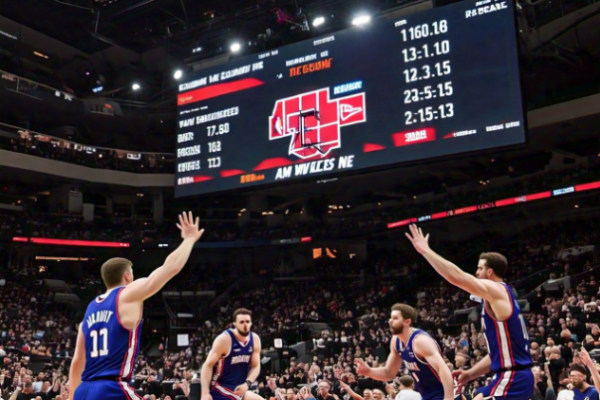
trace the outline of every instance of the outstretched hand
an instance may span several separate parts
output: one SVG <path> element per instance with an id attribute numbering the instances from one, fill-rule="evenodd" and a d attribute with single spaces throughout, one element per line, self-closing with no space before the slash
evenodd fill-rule
<path id="1" fill-rule="evenodd" d="M 583 364 L 589 368 L 595 368 L 594 363 L 589 354 L 585 348 L 586 347 L 582 347 L 580 353 L 579 352 L 579 357 Z"/>
<path id="2" fill-rule="evenodd" d="M 175 225 L 181 231 L 181 235 L 182 239 L 192 239 L 199 240 L 204 232 L 204 229 L 199 229 L 199 217 L 196 217 L 195 222 L 191 211 L 186 214 L 184 211 L 179 217 L 179 223 Z"/>
<path id="3" fill-rule="evenodd" d="M 429 233 L 424 237 L 422 230 L 414 224 L 410 224 L 409 227 L 410 233 L 405 233 L 406 236 L 411 242 L 415 248 L 420 254 L 424 254 L 426 252 L 430 250 L 428 242 L 429 238 Z"/>

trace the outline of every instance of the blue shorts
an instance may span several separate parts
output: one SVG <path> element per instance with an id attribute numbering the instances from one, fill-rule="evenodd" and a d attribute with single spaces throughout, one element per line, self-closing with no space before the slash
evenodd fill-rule
<path id="1" fill-rule="evenodd" d="M 114 380 L 97 380 L 83 382 L 77 387 L 72 400 L 135 400 L 142 399 L 128 383 Z"/>
<path id="2" fill-rule="evenodd" d="M 532 399 L 534 388 L 534 376 L 530 369 L 515 371 L 505 371 L 495 374 L 490 385 L 477 389 L 475 395 L 482 393 L 485 399 L 504 400 L 528 400 Z"/>
<path id="3" fill-rule="evenodd" d="M 227 387 L 222 385 L 218 383 L 214 383 L 210 390 L 210 393 L 213 399 L 214 400 L 242 400 L 244 396 L 239 396 L 234 393 L 234 388 Z"/>

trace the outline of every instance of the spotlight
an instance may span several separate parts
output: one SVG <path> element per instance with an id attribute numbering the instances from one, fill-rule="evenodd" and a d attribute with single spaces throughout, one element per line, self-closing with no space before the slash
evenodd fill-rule
<path id="1" fill-rule="evenodd" d="M 241 46 L 238 42 L 234 42 L 236 43 L 231 44 L 230 49 L 232 53 L 236 53 L 240 51 L 241 47 Z"/>
<path id="2" fill-rule="evenodd" d="M 178 80 L 182 77 L 183 73 L 182 70 L 179 69 L 175 71 L 173 77 L 174 75 L 174 79 Z"/>
<path id="3" fill-rule="evenodd" d="M 321 25 L 325 22 L 325 18 L 321 16 L 319 16 L 313 20 L 313 26 L 316 27 L 320 26 Z"/>
<path id="4" fill-rule="evenodd" d="M 366 24 L 370 22 L 371 21 L 371 17 L 370 15 L 362 14 L 353 19 L 352 24 L 356 26 L 361 26 Z"/>
<path id="5" fill-rule="evenodd" d="M 132 89 L 135 91 L 139 90 L 141 87 L 138 83 L 135 83 L 132 85 Z"/>

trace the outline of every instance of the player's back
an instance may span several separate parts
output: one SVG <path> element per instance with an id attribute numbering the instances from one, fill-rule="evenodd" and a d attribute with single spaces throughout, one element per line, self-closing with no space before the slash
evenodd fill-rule
<path id="1" fill-rule="evenodd" d="M 88 305 L 83 322 L 82 331 L 85 341 L 86 364 L 82 377 L 82 381 L 94 381 L 103 379 L 128 381 L 132 375 L 136 358 L 139 352 L 139 335 L 141 331 L 141 321 L 135 329 L 130 330 L 122 326 L 118 314 L 118 298 L 125 286 L 114 289 L 96 298 Z"/>
<path id="2" fill-rule="evenodd" d="M 254 335 L 251 331 L 244 344 L 239 341 L 231 330 L 224 331 L 231 337 L 231 344 L 229 353 L 220 358 L 214 368 L 211 388 L 220 392 L 223 387 L 229 389 L 233 389 L 239 385 L 244 383 L 247 377 L 250 367 L 254 344 L 253 337 Z"/>
<path id="3" fill-rule="evenodd" d="M 404 364 L 415 381 L 415 388 L 421 395 L 424 400 L 440 400 L 444 398 L 444 389 L 440 379 L 437 373 L 429 363 L 425 360 L 420 359 L 415 353 L 413 347 L 414 338 L 418 335 L 423 334 L 429 336 L 427 332 L 415 328 L 405 345 L 399 338 L 396 338 L 396 349 L 401 357 Z"/>
<path id="4" fill-rule="evenodd" d="M 516 298 L 511 288 L 504 283 L 499 283 L 506 289 L 510 297 L 512 311 L 508 319 L 504 321 L 499 321 L 491 315 L 488 303 L 484 301 L 484 305 L 482 313 L 482 320 L 491 360 L 491 372 L 497 373 L 498 372 L 512 370 L 522 370 L 530 368 L 533 364 L 529 349 L 529 339 L 526 325 Z"/>

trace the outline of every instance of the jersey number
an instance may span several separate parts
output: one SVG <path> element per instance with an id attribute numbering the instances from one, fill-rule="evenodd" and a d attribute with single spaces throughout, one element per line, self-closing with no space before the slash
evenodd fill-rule
<path id="1" fill-rule="evenodd" d="M 92 339 L 92 350 L 90 356 L 91 358 L 95 358 L 99 356 L 106 356 L 108 353 L 108 328 L 102 328 L 104 329 L 90 331 L 90 335 Z M 98 351 L 98 341 L 99 335 L 102 341 L 102 346 L 103 348 Z"/>

